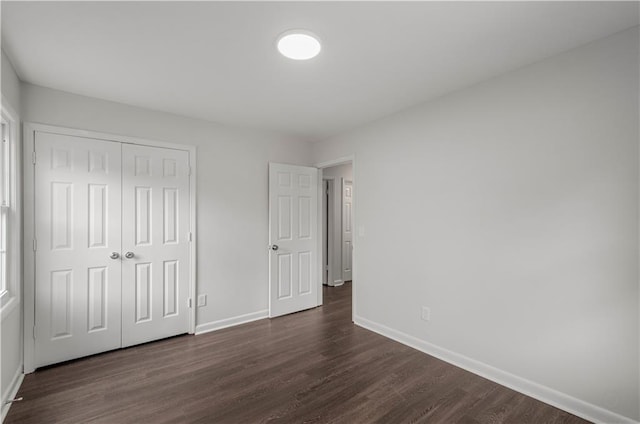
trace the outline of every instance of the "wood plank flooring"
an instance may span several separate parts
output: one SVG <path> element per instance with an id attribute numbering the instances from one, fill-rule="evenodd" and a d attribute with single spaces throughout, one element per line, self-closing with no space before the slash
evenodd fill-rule
<path id="1" fill-rule="evenodd" d="M 43 369 L 26 376 L 18 395 L 25 398 L 11 408 L 6 423 L 223 423 L 445 423 L 449 424 L 550 423 L 578 424 L 586 421 L 352 324 L 351 319 L 351 285 L 324 289 L 325 306 L 272 320 L 267 319 L 199 336 L 182 336 L 90 357 Z"/>

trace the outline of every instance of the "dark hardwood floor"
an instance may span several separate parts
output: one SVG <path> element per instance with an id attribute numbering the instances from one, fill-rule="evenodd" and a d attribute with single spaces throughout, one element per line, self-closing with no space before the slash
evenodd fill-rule
<path id="1" fill-rule="evenodd" d="M 467 424 L 586 423 L 586 421 L 352 324 L 351 319 L 351 285 L 324 289 L 325 306 L 272 320 L 267 319 L 199 336 L 182 336 L 90 357 L 43 369 L 27 376 L 18 394 L 25 399 L 11 407 L 6 423 L 255 423 L 268 422 L 291 423 L 462 423 Z"/>

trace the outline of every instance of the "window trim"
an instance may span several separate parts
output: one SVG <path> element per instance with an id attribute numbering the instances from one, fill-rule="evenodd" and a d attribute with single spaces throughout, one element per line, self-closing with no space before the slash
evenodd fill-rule
<path id="1" fill-rule="evenodd" d="M 7 254 L 6 259 L 7 273 L 6 290 L 0 294 L 0 319 L 4 320 L 20 303 L 21 298 L 22 278 L 22 249 L 21 234 L 22 230 L 21 211 L 21 187 L 20 128 L 18 115 L 8 104 L 3 96 L 0 117 L 7 127 L 9 147 L 9 170 L 10 180 L 8 186 L 9 205 L 7 218 L 9 223 L 7 230 Z"/>

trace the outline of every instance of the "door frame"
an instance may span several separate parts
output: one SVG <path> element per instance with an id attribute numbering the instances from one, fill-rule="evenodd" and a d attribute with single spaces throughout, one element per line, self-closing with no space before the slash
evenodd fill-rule
<path id="1" fill-rule="evenodd" d="M 164 142 L 134 137 L 57 126 L 30 122 L 23 122 L 23 193 L 30 193 L 23 196 L 23 252 L 24 256 L 23 273 L 24 282 L 23 291 L 23 312 L 24 374 L 35 371 L 35 258 L 35 132 L 43 132 L 137 145 L 166 148 L 185 151 L 189 152 L 189 162 L 190 226 L 189 231 L 191 235 L 190 244 L 190 264 L 189 293 L 190 305 L 188 334 L 195 334 L 196 310 L 194 299 L 196 295 L 196 262 L 197 246 L 196 211 L 196 147 L 192 145 Z"/>
<path id="2" fill-rule="evenodd" d="M 333 286 L 334 284 L 333 278 L 335 265 L 332 255 L 334 248 L 333 243 L 334 245 L 335 218 L 334 214 L 327 214 L 327 250 L 329 257 L 327 258 L 324 257 L 324 248 L 321 256 L 320 256 L 323 261 L 327 259 L 328 272 L 327 279 L 327 286 Z M 333 210 L 335 201 L 334 194 L 336 178 L 334 177 L 323 177 L 323 181 L 327 181 L 330 188 L 330 195 L 327 201 L 327 207 L 329 210 Z M 321 214 L 320 216 L 323 226 L 325 220 Z M 324 200 L 328 197 L 322 196 Z M 324 207 L 321 211 L 325 212 Z M 324 266 L 323 262 L 322 266 Z M 324 281 L 324 274 L 323 279 Z"/>
<path id="3" fill-rule="evenodd" d="M 357 249 L 358 239 L 356 230 L 357 228 L 357 207 L 356 172 L 356 156 L 352 154 L 317 163 L 314 166 L 319 169 L 318 181 L 319 187 L 318 193 L 319 201 L 321 201 L 322 191 L 323 169 L 339 165 L 348 164 L 352 164 L 352 186 L 353 190 L 352 211 L 352 224 L 354 229 L 354 233 L 352 239 L 353 246 L 352 259 L 352 322 L 357 312 L 356 296 L 357 284 L 356 285 L 357 273 Z M 318 278 L 319 284 L 318 297 L 318 305 L 323 305 L 322 292 L 322 270 L 319 268 Z M 323 263 L 322 241 L 320 237 L 318 248 L 318 263 Z M 322 229 L 322 219 L 318 219 L 318 230 L 321 235 Z M 319 204 L 318 209 L 319 217 L 322 217 L 322 205 Z"/>

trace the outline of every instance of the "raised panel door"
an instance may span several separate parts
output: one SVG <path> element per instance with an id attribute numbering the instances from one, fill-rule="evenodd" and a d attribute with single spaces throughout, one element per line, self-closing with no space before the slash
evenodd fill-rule
<path id="1" fill-rule="evenodd" d="M 121 248 L 121 144 L 65 135 L 37 132 L 35 136 L 36 161 L 35 172 L 35 231 L 37 243 L 36 257 L 35 310 L 36 367 L 119 348 L 121 343 L 121 312 L 120 308 L 121 264 L 119 259 L 110 259 L 113 252 L 119 253 Z"/>
<path id="2" fill-rule="evenodd" d="M 317 306 L 317 232 L 317 169 L 308 167 L 270 163 L 269 168 L 269 180 L 270 270 L 269 316 L 273 317 L 295 312 Z"/>
<path id="3" fill-rule="evenodd" d="M 188 332 L 189 262 L 189 219 L 190 213 L 189 190 L 189 152 L 171 149 L 125 144 L 123 148 L 123 210 L 123 236 L 122 343 L 124 347 Z"/>
<path id="4" fill-rule="evenodd" d="M 352 181 L 342 179 L 342 189 L 343 193 L 342 200 L 342 280 L 345 282 L 352 280 L 352 273 L 353 231 L 352 225 L 353 215 L 352 209 L 353 205 L 353 186 Z"/>

